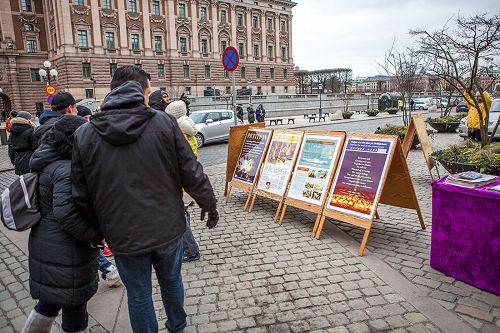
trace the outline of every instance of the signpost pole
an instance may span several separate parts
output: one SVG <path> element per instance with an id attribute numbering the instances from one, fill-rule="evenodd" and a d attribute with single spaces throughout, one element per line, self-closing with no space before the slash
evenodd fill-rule
<path id="1" fill-rule="evenodd" d="M 238 117 L 237 119 L 236 101 L 236 97 L 237 95 L 236 93 L 235 76 L 235 72 L 234 71 L 231 73 L 232 77 L 232 92 L 233 108 L 234 116 L 235 126 L 238 125 L 237 121 Z"/>

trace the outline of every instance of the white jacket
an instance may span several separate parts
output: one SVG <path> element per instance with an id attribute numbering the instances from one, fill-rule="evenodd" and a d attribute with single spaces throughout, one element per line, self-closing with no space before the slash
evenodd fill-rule
<path id="1" fill-rule="evenodd" d="M 184 135 L 185 134 L 190 136 L 194 136 L 197 134 L 197 130 L 195 124 L 193 120 L 187 116 L 184 115 L 177 119 L 178 124 L 180 128 Z"/>

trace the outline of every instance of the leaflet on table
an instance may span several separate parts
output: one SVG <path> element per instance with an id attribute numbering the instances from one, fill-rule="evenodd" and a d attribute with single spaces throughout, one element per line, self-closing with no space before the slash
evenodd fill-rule
<path id="1" fill-rule="evenodd" d="M 249 129 L 246 134 L 242 149 L 237 163 L 233 178 L 249 184 L 254 184 L 257 172 L 265 151 L 269 139 L 272 131 L 264 130 Z"/>
<path id="2" fill-rule="evenodd" d="M 275 132 L 272 139 L 267 155 L 267 157 L 258 184 L 258 189 L 278 195 L 283 196 L 286 189 L 295 158 L 298 151 L 298 145 L 302 135 L 299 133 L 285 133 Z"/>
<path id="3" fill-rule="evenodd" d="M 288 194 L 288 197 L 317 205 L 321 205 L 326 192 L 340 147 L 341 138 L 337 137 L 306 134 L 302 146 L 293 176 Z"/>
<path id="4" fill-rule="evenodd" d="M 388 162 L 393 146 L 394 141 L 389 139 L 373 139 L 347 138 L 345 148 L 340 164 L 340 168 L 333 185 L 333 190 L 328 202 L 327 208 L 365 218 L 372 218 L 375 210 L 374 203 L 380 195 L 382 180 L 388 166 Z"/>

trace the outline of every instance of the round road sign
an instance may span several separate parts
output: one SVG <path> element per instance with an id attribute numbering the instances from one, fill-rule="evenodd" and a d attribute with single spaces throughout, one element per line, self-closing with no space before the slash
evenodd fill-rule
<path id="1" fill-rule="evenodd" d="M 47 97 L 47 101 L 50 105 L 52 103 L 54 96 L 52 95 L 48 95 Z"/>
<path id="2" fill-rule="evenodd" d="M 49 95 L 51 96 L 55 94 L 57 90 L 56 89 L 53 85 L 47 85 L 45 89 L 45 92 Z"/>
<path id="3" fill-rule="evenodd" d="M 229 72 L 232 72 L 237 69 L 239 62 L 239 56 L 238 52 L 234 47 L 230 46 L 225 49 L 222 56 L 222 60 L 224 68 Z"/>

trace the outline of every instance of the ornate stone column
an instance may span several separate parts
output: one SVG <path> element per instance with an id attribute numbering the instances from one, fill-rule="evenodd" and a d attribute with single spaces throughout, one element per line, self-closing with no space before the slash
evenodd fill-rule
<path id="1" fill-rule="evenodd" d="M 211 9 L 212 37 L 212 44 L 211 48 L 212 52 L 212 58 L 217 59 L 220 55 L 219 49 L 220 41 L 219 43 L 218 26 L 218 10 L 217 1 L 213 0 L 211 2 Z"/>
<path id="2" fill-rule="evenodd" d="M 102 35 L 100 22 L 99 5 L 98 0 L 91 0 L 92 27 L 93 34 L 94 52 L 96 54 L 104 54 L 104 51 L 102 41 Z"/>
<path id="3" fill-rule="evenodd" d="M 262 49 L 262 53 L 263 61 L 266 62 L 268 61 L 267 56 L 267 34 L 266 21 L 266 17 L 265 12 L 260 14 L 260 20 L 261 24 L 260 25 L 261 31 Z"/>
<path id="4" fill-rule="evenodd" d="M 248 7 L 245 10 L 245 26 L 247 38 L 247 54 L 249 58 L 250 59 L 253 55 L 253 47 L 252 34 L 251 15 L 251 11 Z"/>
<path id="5" fill-rule="evenodd" d="M 200 46 L 199 48 L 198 27 L 198 17 L 197 2 L 196 0 L 192 0 L 190 1 L 191 5 L 191 9 L 192 37 L 192 51 L 191 53 L 193 57 L 195 57 L 199 58 L 199 52 Z"/>
<path id="6" fill-rule="evenodd" d="M 177 46 L 177 42 L 176 26 L 175 22 L 176 18 L 175 13 L 175 0 L 167 0 L 166 3 L 167 9 L 167 13 L 165 25 L 168 41 L 167 50 L 167 54 L 171 57 L 178 56 Z"/>
<path id="7" fill-rule="evenodd" d="M 117 7 L 118 11 L 119 25 L 119 35 L 121 55 L 130 55 L 129 42 L 129 37 L 127 29 L 126 18 L 126 13 L 125 2 L 123 1 L 118 1 L 118 5 Z"/>
<path id="8" fill-rule="evenodd" d="M 151 56 L 153 55 L 152 46 L 151 29 L 150 24 L 150 15 L 149 0 L 142 0 L 142 6 L 143 26 L 144 48 L 144 54 L 147 56 Z"/>
<path id="9" fill-rule="evenodd" d="M 231 39 L 230 44 L 238 50 L 238 45 L 236 34 L 236 25 L 237 27 L 236 16 L 235 6 L 232 2 L 230 5 L 230 9 L 231 13 L 230 12 L 231 18 Z"/>

